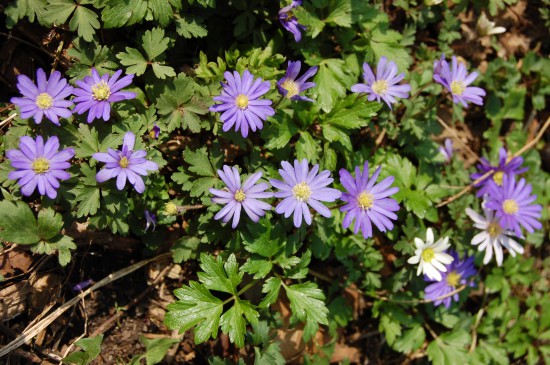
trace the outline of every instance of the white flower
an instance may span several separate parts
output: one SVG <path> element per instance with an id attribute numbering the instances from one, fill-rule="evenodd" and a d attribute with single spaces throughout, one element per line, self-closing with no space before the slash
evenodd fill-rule
<path id="1" fill-rule="evenodd" d="M 454 261 L 453 257 L 443 251 L 450 247 L 448 237 L 441 239 L 434 243 L 434 235 L 432 229 L 428 227 L 427 232 L 426 242 L 424 242 L 419 238 L 415 238 L 416 251 L 413 257 L 409 258 L 407 262 L 411 264 L 415 264 L 419 263 L 417 274 L 423 273 L 432 280 L 441 281 L 443 276 L 439 273 L 448 271 L 445 266 Z"/>
<path id="2" fill-rule="evenodd" d="M 498 267 L 501 266 L 503 259 L 503 253 L 502 246 L 508 249 L 511 255 L 515 257 L 516 253 L 523 254 L 524 250 L 521 245 L 509 236 L 516 236 L 513 231 L 503 229 L 498 221 L 494 219 L 494 211 L 484 208 L 485 218 L 470 208 L 466 208 L 466 213 L 474 222 L 474 226 L 483 231 L 474 236 L 471 242 L 472 245 L 479 245 L 478 250 L 481 251 L 485 250 L 485 256 L 483 262 L 485 264 L 489 263 L 492 257 L 494 251 Z"/>
<path id="3" fill-rule="evenodd" d="M 485 14 L 482 11 L 481 15 L 478 20 L 477 27 L 476 25 L 476 30 L 479 36 L 494 35 L 503 33 L 507 30 L 503 27 L 495 27 L 495 22 L 493 22 L 489 21 Z"/>

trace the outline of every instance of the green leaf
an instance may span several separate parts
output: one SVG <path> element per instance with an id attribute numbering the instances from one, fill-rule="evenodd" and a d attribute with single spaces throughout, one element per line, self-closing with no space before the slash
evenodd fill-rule
<path id="1" fill-rule="evenodd" d="M 213 296 L 206 287 L 194 281 L 190 281 L 188 287 L 185 286 L 174 291 L 174 293 L 178 299 L 177 303 L 170 304 L 164 322 L 170 329 L 179 329 L 180 334 L 194 326 L 195 343 L 198 344 L 206 341 L 211 337 L 216 339 L 217 336 L 220 318 L 223 311 L 223 301 Z"/>
<path id="2" fill-rule="evenodd" d="M 329 124 L 345 130 L 359 129 L 368 125 L 372 117 L 376 116 L 378 111 L 382 107 L 381 103 L 373 101 L 366 101 L 362 98 L 358 99 L 357 94 L 352 94 L 337 102 L 332 112 L 327 115 L 323 123 Z"/>
<path id="3" fill-rule="evenodd" d="M 355 78 L 343 60 L 339 59 L 325 59 L 319 63 L 319 69 L 314 79 L 318 86 L 318 96 L 317 100 L 323 110 L 327 113 L 331 111 L 339 98 L 344 96 L 349 88 L 355 80 Z"/>
<path id="4" fill-rule="evenodd" d="M 141 341 L 144 343 L 146 350 L 144 357 L 145 357 L 147 365 L 154 365 L 160 363 L 165 357 L 167 352 L 173 344 L 178 343 L 180 340 L 176 338 L 166 338 L 148 339 L 141 335 Z"/>
<path id="5" fill-rule="evenodd" d="M 232 253 L 224 264 L 222 259 L 219 255 L 217 258 L 203 253 L 200 259 L 201 262 L 200 267 L 205 272 L 199 272 L 198 275 L 199 279 L 208 289 L 220 291 L 236 295 L 237 293 L 237 285 L 242 281 L 243 273 L 239 273 L 238 266 L 235 255 Z"/>
<path id="6" fill-rule="evenodd" d="M 0 232 L 0 238 L 18 244 L 34 244 L 40 241 L 40 232 L 34 215 L 27 203 L 19 202 L 14 203 L 4 200 L 0 202 L 0 228 L 3 228 Z"/>
<path id="7" fill-rule="evenodd" d="M 56 250 L 58 254 L 58 261 L 60 265 L 64 267 L 70 262 L 71 258 L 71 250 L 75 250 L 77 247 L 74 242 L 72 237 L 65 235 L 58 235 L 56 239 L 49 241 L 50 248 Z"/>
<path id="8" fill-rule="evenodd" d="M 277 300 L 282 283 L 281 279 L 275 277 L 271 277 L 264 282 L 262 289 L 262 293 L 266 293 L 266 295 L 259 305 L 259 307 L 263 308 L 267 308 Z"/>
<path id="9" fill-rule="evenodd" d="M 252 324 L 256 324 L 259 314 L 252 306 L 249 302 L 236 298 L 232 307 L 221 316 L 221 328 L 224 333 L 228 334 L 231 342 L 235 343 L 236 346 L 241 348 L 244 347 L 244 336 L 246 332 L 246 323 L 245 319 Z"/>
<path id="10" fill-rule="evenodd" d="M 89 364 L 100 354 L 101 350 L 101 344 L 103 339 L 103 335 L 99 335 L 95 337 L 85 338 L 81 339 L 75 342 L 75 344 L 83 349 L 83 351 L 77 351 L 70 354 L 61 361 L 66 364 L 70 364 L 85 365 Z"/>
<path id="11" fill-rule="evenodd" d="M 306 158 L 310 162 L 317 162 L 317 145 L 311 134 L 305 131 L 300 132 L 300 137 L 296 144 L 296 155 L 299 160 Z"/>
<path id="12" fill-rule="evenodd" d="M 164 79 L 167 77 L 172 77 L 176 76 L 176 74 L 173 68 L 169 66 L 162 65 L 157 62 L 153 62 L 155 63 L 152 63 L 152 68 L 154 73 L 156 77 L 160 79 Z"/>
<path id="13" fill-rule="evenodd" d="M 93 11 L 81 5 L 78 5 L 75 10 L 75 12 L 69 24 L 70 29 L 73 31 L 78 30 L 78 35 L 88 42 L 92 41 L 95 34 L 95 30 L 100 28 L 100 24 L 98 20 L 98 15 Z"/>
<path id="14" fill-rule="evenodd" d="M 391 346 L 400 335 L 401 337 L 401 327 L 400 323 L 389 315 L 385 314 L 382 314 L 381 319 L 379 325 L 379 330 L 384 333 L 386 339 Z"/>
<path id="15" fill-rule="evenodd" d="M 324 303 L 325 297 L 324 293 L 319 289 L 315 283 L 309 282 L 301 284 L 296 284 L 288 286 L 283 283 L 283 286 L 290 301 L 290 306 L 293 313 L 299 320 L 304 321 L 313 321 L 313 322 L 328 325 L 328 310 Z"/>
<path id="16" fill-rule="evenodd" d="M 216 171 L 212 165 L 208 156 L 207 147 L 203 147 L 194 151 L 187 149 L 184 152 L 184 161 L 190 165 L 189 168 L 190 171 L 200 176 L 217 177 Z"/>
<path id="17" fill-rule="evenodd" d="M 175 24 L 177 33 L 181 36 L 185 38 L 201 38 L 207 36 L 208 32 L 205 26 L 203 26 L 203 21 L 202 17 L 185 14 L 183 14 L 181 18 L 175 20 Z"/>
<path id="18" fill-rule="evenodd" d="M 63 220 L 61 214 L 56 214 L 54 210 L 50 208 L 48 208 L 40 211 L 38 215 L 38 222 L 37 220 L 38 230 L 41 238 L 45 240 L 49 240 L 55 236 L 59 234 L 63 226 Z"/>
<path id="19" fill-rule="evenodd" d="M 468 356 L 469 356 L 465 347 L 470 343 L 470 335 L 465 331 L 460 329 L 453 332 L 444 333 L 429 345 L 427 349 L 428 358 L 435 364 L 449 365 L 462 364 L 468 363 Z"/>
<path id="20" fill-rule="evenodd" d="M 44 19 L 47 23 L 52 24 L 61 25 L 66 22 L 69 17 L 77 6 L 74 1 L 70 0 L 49 0 L 44 16 Z"/>
<path id="21" fill-rule="evenodd" d="M 422 326 L 416 325 L 411 329 L 404 332 L 402 336 L 398 336 L 393 345 L 393 348 L 405 354 L 411 353 L 421 347 L 425 340 L 425 332 Z"/>
<path id="22" fill-rule="evenodd" d="M 108 2 L 108 4 L 102 11 L 102 18 L 105 28 L 116 28 L 141 22 L 145 17 L 147 13 L 147 0 L 112 0 Z"/>
<path id="23" fill-rule="evenodd" d="M 77 213 L 77 217 L 81 217 L 91 215 L 95 215 L 100 207 L 100 190 L 95 186 L 84 186 L 80 191 L 76 197 L 76 201 L 79 202 Z"/>
<path id="24" fill-rule="evenodd" d="M 165 33 L 163 29 L 159 28 L 154 28 L 151 30 L 146 31 L 142 38 L 142 45 L 148 57 L 148 60 L 151 61 L 160 55 L 164 53 L 168 47 L 169 39 L 164 37 Z"/>
<path id="25" fill-rule="evenodd" d="M 162 122 L 167 124 L 167 131 L 170 132 L 178 128 L 184 128 L 196 133 L 200 132 L 201 128 L 201 123 L 198 115 L 203 115 L 208 113 L 208 101 L 195 93 L 195 87 L 193 79 L 182 73 L 165 87 L 165 92 L 159 97 L 156 106 L 160 115 L 164 115 Z"/>
<path id="26" fill-rule="evenodd" d="M 45 10 L 47 5 L 46 0 L 17 0 L 10 3 L 5 9 L 5 13 L 7 17 L 6 22 L 7 27 L 11 29 L 15 26 L 19 19 L 22 19 L 26 16 L 30 22 L 34 22 L 36 18 L 40 23 L 44 23 L 44 16 Z"/>
<path id="27" fill-rule="evenodd" d="M 148 0 L 148 4 L 153 14 L 154 19 L 157 20 L 160 25 L 164 27 L 169 24 L 170 20 L 174 17 L 174 12 L 172 9 L 170 0 Z"/>
<path id="28" fill-rule="evenodd" d="M 121 52 L 116 55 L 122 65 L 127 66 L 127 73 L 132 74 L 139 76 L 143 74 L 146 70 L 147 66 L 149 63 L 137 49 L 126 47 L 125 52 Z"/>
<path id="29" fill-rule="evenodd" d="M 196 258 L 196 251 L 198 246 L 200 242 L 200 239 L 196 237 L 185 236 L 177 240 L 172 247 L 171 250 L 173 254 L 173 261 L 176 263 L 180 263 L 188 260 L 192 258 Z"/>

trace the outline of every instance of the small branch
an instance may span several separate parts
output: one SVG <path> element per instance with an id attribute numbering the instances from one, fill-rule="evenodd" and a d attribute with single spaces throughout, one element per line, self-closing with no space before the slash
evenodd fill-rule
<path id="1" fill-rule="evenodd" d="M 18 115 L 18 113 L 15 113 L 11 115 L 7 118 L 0 122 L 0 128 L 4 126 L 4 125 L 8 123 Z"/>
<path id="2" fill-rule="evenodd" d="M 485 290 L 485 287 L 483 287 L 483 298 L 481 307 L 476 316 L 475 322 L 473 327 L 472 328 L 472 342 L 469 351 L 470 354 L 473 353 L 477 345 L 477 329 L 480 323 L 482 316 L 484 315 L 485 309 L 484 309 L 487 297 L 487 294 Z"/>
<path id="3" fill-rule="evenodd" d="M 465 284 L 446 294 L 433 299 L 425 299 L 403 300 L 399 300 L 393 299 L 386 297 L 382 297 L 375 295 L 371 295 L 372 297 L 385 301 L 398 303 L 415 304 L 422 304 L 429 303 L 442 300 L 453 296 L 458 293 L 459 293 L 464 290 L 467 286 L 466 284 Z"/>
<path id="4" fill-rule="evenodd" d="M 539 131 L 539 132 L 533 140 L 525 144 L 522 148 L 512 155 L 507 158 L 506 165 L 514 158 L 519 156 L 525 152 L 529 149 L 535 146 L 538 141 L 543 137 L 544 133 L 550 126 L 550 117 L 549 117 Z M 490 170 L 485 174 L 481 177 L 473 182 L 458 193 L 450 197 L 436 206 L 438 208 L 442 207 L 452 202 L 473 189 L 474 185 L 478 184 L 494 174 L 496 170 Z"/>
<path id="5" fill-rule="evenodd" d="M 462 146 L 473 156 L 474 156 L 476 161 L 480 159 L 478 155 L 472 150 L 471 150 L 467 144 L 463 142 L 453 129 L 448 126 L 446 122 L 441 119 L 440 117 L 436 116 L 436 120 L 448 131 L 452 134 L 455 139 L 459 141 Z"/>
<path id="6" fill-rule="evenodd" d="M 23 345 L 25 342 L 29 341 L 46 328 L 60 316 L 83 298 L 90 294 L 91 292 L 111 283 L 139 269 L 149 263 L 169 256 L 172 254 L 170 253 L 165 253 L 146 260 L 144 260 L 130 266 L 115 272 L 109 275 L 61 306 L 49 315 L 34 325 L 33 327 L 26 330 L 14 340 L 2 348 L 0 350 L 0 358 Z"/>

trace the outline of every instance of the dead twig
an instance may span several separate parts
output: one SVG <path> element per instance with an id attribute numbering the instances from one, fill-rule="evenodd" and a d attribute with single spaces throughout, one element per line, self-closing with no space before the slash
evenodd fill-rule
<path id="1" fill-rule="evenodd" d="M 145 260 L 139 262 L 109 275 L 64 304 L 46 317 L 37 323 L 33 327 L 26 330 L 14 340 L 7 345 L 0 349 L 0 358 L 8 354 L 30 340 L 47 327 L 62 314 L 92 292 L 125 276 L 135 271 L 149 263 L 169 256 L 172 253 L 165 253 L 149 259 Z"/>

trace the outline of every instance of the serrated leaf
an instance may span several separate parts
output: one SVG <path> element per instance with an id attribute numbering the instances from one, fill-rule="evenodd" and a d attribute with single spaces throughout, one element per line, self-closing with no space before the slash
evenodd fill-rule
<path id="1" fill-rule="evenodd" d="M 328 113 L 332 110 L 338 98 L 346 95 L 347 91 L 354 81 L 355 79 L 353 75 L 342 59 L 324 59 L 319 65 L 319 69 L 314 80 L 318 86 L 318 96 L 317 100 L 324 111 Z"/>
<path id="2" fill-rule="evenodd" d="M 206 287 L 194 281 L 190 281 L 188 287 L 185 286 L 174 291 L 174 293 L 178 299 L 177 303 L 170 304 L 164 322 L 170 329 L 177 329 L 182 333 L 194 326 L 195 342 L 197 344 L 204 342 L 211 337 L 216 338 L 217 336 L 220 318 L 223 311 L 223 302 L 211 294 Z"/>
<path id="3" fill-rule="evenodd" d="M 146 31 L 142 37 L 142 45 L 148 57 L 148 60 L 151 61 L 163 53 L 168 47 L 169 39 L 164 37 L 165 33 L 163 29 L 159 28 L 153 28 L 153 29 Z"/>
<path id="4" fill-rule="evenodd" d="M 126 47 L 125 52 L 121 52 L 116 55 L 122 65 L 127 66 L 127 70 L 126 70 L 128 74 L 134 74 L 138 76 L 142 75 L 146 70 L 148 62 L 138 50 L 130 47 Z"/>
<path id="5" fill-rule="evenodd" d="M 202 17 L 185 14 L 183 14 L 181 18 L 175 20 L 176 30 L 179 35 L 185 38 L 201 38 L 207 36 L 208 32 L 205 26 L 203 26 L 203 21 Z"/>
<path id="6" fill-rule="evenodd" d="M 302 131 L 298 140 L 296 144 L 296 157 L 300 160 L 305 158 L 312 163 L 317 161 L 317 152 L 316 154 L 317 145 L 315 141 L 309 132 Z"/>
<path id="7" fill-rule="evenodd" d="M 95 215 L 100 207 L 100 191 L 98 187 L 84 186 L 80 191 L 80 192 L 76 197 L 76 201 L 80 202 L 77 212 L 77 217 L 81 217 L 91 215 Z"/>
<path id="8" fill-rule="evenodd" d="M 401 326 L 399 322 L 394 319 L 389 315 L 383 314 L 381 318 L 379 326 L 379 330 L 384 333 L 386 339 L 391 346 L 397 337 L 401 335 Z"/>
<path id="9" fill-rule="evenodd" d="M 48 209 L 43 209 L 39 212 L 37 221 L 38 229 L 41 238 L 45 240 L 49 240 L 55 236 L 59 234 L 63 226 L 63 220 L 60 214 L 56 214 L 54 210 L 50 208 L 46 208 Z"/>
<path id="10" fill-rule="evenodd" d="M 231 254 L 225 263 L 219 255 L 216 259 L 210 255 L 202 253 L 200 260 L 200 267 L 205 272 L 199 272 L 198 275 L 199 279 L 208 289 L 220 291 L 236 295 L 237 293 L 237 287 L 242 280 L 243 274 L 239 272 L 235 255 Z"/>
<path id="11" fill-rule="evenodd" d="M 169 66 L 166 66 L 156 62 L 155 62 L 153 63 L 152 64 L 152 68 L 154 73 L 156 77 L 160 79 L 164 79 L 167 77 L 172 77 L 176 76 L 176 74 L 173 68 Z"/>
<path id="12" fill-rule="evenodd" d="M 59 235 L 49 242 L 50 250 L 56 250 L 58 254 L 58 261 L 60 265 L 64 267 L 70 262 L 71 258 L 71 250 L 78 248 L 71 237 L 66 235 Z"/>
<path id="13" fill-rule="evenodd" d="M 244 336 L 246 332 L 246 327 L 247 321 L 253 324 L 257 323 L 257 319 L 259 314 L 248 301 L 241 300 L 236 298 L 232 307 L 222 315 L 220 322 L 221 328 L 224 333 L 228 334 L 231 342 L 235 343 L 236 346 L 241 348 L 244 347 Z"/>
<path id="14" fill-rule="evenodd" d="M 103 339 L 103 335 L 99 335 L 95 337 L 85 338 L 81 339 L 75 342 L 75 346 L 76 345 L 80 347 L 85 351 L 77 351 L 70 354 L 61 361 L 66 364 L 71 364 L 86 365 L 90 363 L 100 354 L 101 350 L 101 344 Z"/>
<path id="15" fill-rule="evenodd" d="M 176 338 L 164 338 L 148 339 L 141 335 L 141 340 L 145 346 L 146 350 L 144 356 L 146 360 L 146 365 L 154 365 L 160 363 L 165 357 L 167 352 L 173 344 L 178 343 L 180 340 Z"/>
<path id="16" fill-rule="evenodd" d="M 402 336 L 398 336 L 393 345 L 393 348 L 401 352 L 401 353 L 408 354 L 416 350 L 421 347 L 425 340 L 425 332 L 422 326 L 418 325 L 411 329 L 404 332 Z"/>
<path id="17" fill-rule="evenodd" d="M 15 26 L 18 20 L 23 18 L 26 16 L 30 22 L 34 22 L 36 18 L 40 23 L 44 22 L 43 18 L 47 4 L 45 0 L 16 0 L 8 5 L 5 9 L 5 13 L 7 17 L 6 22 L 7 27 L 11 29 L 14 25 Z"/>
<path id="18" fill-rule="evenodd" d="M 262 289 L 262 293 L 266 293 L 266 295 L 262 301 L 260 302 L 259 307 L 263 308 L 267 308 L 277 300 L 282 283 L 281 279 L 275 277 L 271 277 L 264 282 Z"/>
<path id="19" fill-rule="evenodd" d="M 442 335 L 428 345 L 427 350 L 428 358 L 434 363 L 445 365 L 465 364 L 468 363 L 468 354 L 465 346 L 469 344 L 470 338 L 469 334 L 463 330 L 457 330 L 455 331 L 442 334 Z"/>
<path id="20" fill-rule="evenodd" d="M 171 4 L 169 0 L 148 0 L 148 4 L 153 14 L 154 19 L 158 21 L 161 26 L 165 26 L 169 24 L 170 20 L 174 17 L 174 12 L 172 9 Z"/>
<path id="21" fill-rule="evenodd" d="M 37 223 L 33 213 L 27 203 L 19 202 L 14 203 L 4 200 L 0 202 L 0 228 L 3 228 L 0 232 L 0 238 L 17 244 L 34 244 L 40 241 L 41 238 Z"/>
<path id="22" fill-rule="evenodd" d="M 191 237 L 187 236 L 181 238 L 177 240 L 171 248 L 173 255 L 173 261 L 176 263 L 180 263 L 196 257 L 196 252 L 197 248 L 200 243 L 200 239 L 196 237 Z"/>
<path id="23" fill-rule="evenodd" d="M 203 147 L 194 151 L 187 149 L 184 153 L 184 160 L 190 165 L 189 168 L 190 171 L 200 176 L 209 176 L 207 177 L 217 176 L 216 172 L 209 159 L 207 149 L 206 147 Z"/>
<path id="24" fill-rule="evenodd" d="M 145 17 L 147 13 L 147 0 L 112 0 L 108 2 L 108 4 L 102 11 L 102 18 L 105 28 L 116 28 L 141 22 Z"/>
<path id="25" fill-rule="evenodd" d="M 286 286 L 283 282 L 283 286 L 290 301 L 290 306 L 293 314 L 302 321 L 311 321 L 315 323 L 328 325 L 328 310 L 324 302 L 325 296 L 323 292 L 319 289 L 315 283 L 309 282 L 301 284 L 297 284 Z"/>
<path id="26" fill-rule="evenodd" d="M 76 7 L 73 17 L 69 23 L 69 28 L 73 31 L 77 30 L 79 36 L 88 42 L 91 42 L 95 33 L 95 30 L 100 28 L 100 24 L 98 20 L 98 15 L 93 11 L 83 6 L 80 5 Z"/>

